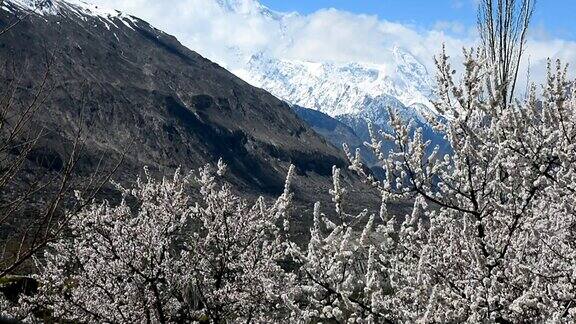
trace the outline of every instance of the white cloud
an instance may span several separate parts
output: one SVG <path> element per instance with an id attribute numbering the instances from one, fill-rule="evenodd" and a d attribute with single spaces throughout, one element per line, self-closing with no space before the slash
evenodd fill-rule
<path id="1" fill-rule="evenodd" d="M 467 32 L 465 25 L 458 21 L 452 21 L 440 20 L 435 23 L 433 29 L 435 30 L 439 30 L 448 31 L 454 34 L 462 34 L 466 32 Z"/>
<path id="2" fill-rule="evenodd" d="M 433 55 L 439 52 L 443 43 L 451 56 L 460 57 L 461 49 L 476 44 L 475 33 L 454 21 L 440 21 L 430 30 L 422 30 L 414 26 L 387 21 L 371 15 L 360 15 L 334 9 L 324 9 L 308 15 L 276 13 L 262 9 L 255 0 L 91 0 L 95 3 L 141 17 L 157 27 L 175 36 L 186 46 L 232 70 L 250 55 L 259 51 L 267 52 L 277 57 L 310 61 L 358 62 L 385 64 L 389 59 L 389 49 L 394 46 L 400 46 L 408 50 L 429 68 L 433 70 Z M 528 51 L 535 80 L 542 78 L 547 57 L 557 57 L 576 64 L 576 42 L 539 37 L 529 42 Z"/>

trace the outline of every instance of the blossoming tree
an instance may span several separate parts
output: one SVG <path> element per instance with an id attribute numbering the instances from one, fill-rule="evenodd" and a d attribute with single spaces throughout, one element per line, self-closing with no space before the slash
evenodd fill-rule
<path id="1" fill-rule="evenodd" d="M 118 206 L 111 206 L 108 202 L 96 203 L 71 218 L 70 235 L 50 244 L 44 255 L 38 280 L 40 287 L 37 295 L 25 298 L 15 313 L 27 318 L 36 307 L 45 310 L 54 318 L 87 322 L 131 323 L 138 322 L 165 323 L 198 321 L 223 322 L 270 322 L 289 315 L 291 274 L 283 271 L 278 262 L 284 257 L 282 226 L 291 197 L 287 182 L 285 192 L 270 207 L 260 198 L 251 206 L 234 194 L 228 184 L 219 185 L 217 178 L 225 173 L 225 165 L 220 161 L 217 171 L 208 166 L 200 169 L 197 175 L 183 176 L 178 170 L 173 178 L 156 181 L 148 173 L 131 188 L 118 187 L 124 198 Z M 187 189 L 192 181 L 200 185 L 200 199 L 193 202 Z"/>

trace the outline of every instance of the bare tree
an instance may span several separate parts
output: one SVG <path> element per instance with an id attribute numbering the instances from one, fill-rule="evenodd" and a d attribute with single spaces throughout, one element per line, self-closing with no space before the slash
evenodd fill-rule
<path id="1" fill-rule="evenodd" d="M 522 56 L 524 54 L 528 28 L 533 12 L 536 0 L 481 0 L 478 11 L 478 26 L 485 58 L 495 76 L 491 91 L 492 98 L 501 97 L 500 103 L 507 104 L 512 103 Z"/>
<path id="2" fill-rule="evenodd" d="M 31 159 L 35 149 L 41 148 L 40 141 L 51 133 L 42 127 L 37 118 L 46 107 L 55 84 L 51 69 L 55 55 L 47 50 L 44 71 L 29 87 L 24 87 L 23 72 L 28 68 L 22 62 L 13 65 L 12 72 L 7 70 L 0 89 L 0 279 L 14 273 L 36 253 L 61 234 L 66 229 L 68 221 L 62 212 L 64 203 L 73 201 L 73 192 L 77 190 L 83 192 L 83 198 L 89 200 L 95 196 L 118 168 L 123 159 L 123 152 L 118 162 L 106 168 L 102 158 L 89 179 L 77 179 L 77 164 L 85 149 L 87 131 L 80 126 L 74 133 L 69 135 L 68 152 L 62 154 L 62 162 L 57 171 L 48 171 L 40 167 L 35 166 Z M 27 13 L 22 16 L 15 16 L 0 32 L 0 36 L 12 31 L 16 26 L 31 14 Z M 77 212 L 84 207 L 83 203 L 67 206 Z M 56 163 L 45 156 L 41 156 L 45 164 Z M 5 3 L 0 0 L 0 7 Z"/>
<path id="3" fill-rule="evenodd" d="M 106 171 L 102 170 L 102 159 L 91 177 L 80 185 L 76 178 L 76 167 L 85 150 L 85 130 L 79 127 L 69 141 L 69 152 L 62 157 L 63 162 L 57 171 L 49 171 L 35 165 L 31 159 L 34 150 L 40 147 L 39 142 L 50 132 L 39 126 L 35 119 L 46 106 L 46 102 L 52 93 L 52 88 L 47 85 L 50 81 L 50 61 L 48 61 L 41 80 L 32 92 L 28 103 L 22 105 L 22 91 L 19 79 L 14 78 L 6 86 L 0 98 L 0 228 L 3 232 L 0 241 L 3 246 L 0 255 L 0 278 L 10 275 L 47 244 L 62 233 L 67 225 L 67 219 L 62 212 L 63 204 L 73 200 L 72 194 L 76 190 L 81 191 L 86 199 L 93 198 L 119 166 L 120 161 Z M 78 211 L 83 207 L 83 203 L 69 207 Z M 40 157 L 48 164 L 55 163 L 47 157 Z"/>

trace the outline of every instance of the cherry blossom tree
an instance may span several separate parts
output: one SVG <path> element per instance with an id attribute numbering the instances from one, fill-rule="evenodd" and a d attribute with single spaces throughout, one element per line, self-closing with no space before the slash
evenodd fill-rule
<path id="1" fill-rule="evenodd" d="M 208 165 L 195 174 L 156 181 L 148 175 L 129 189 L 118 187 L 124 198 L 118 206 L 95 202 L 87 209 L 71 216 L 71 238 L 63 238 L 48 246 L 37 280 L 41 283 L 39 295 L 24 299 L 22 315 L 29 316 L 33 307 L 45 307 L 57 318 L 91 322 L 179 322 L 184 321 L 233 322 L 330 322 L 353 323 L 414 322 L 571 322 L 576 320 L 575 278 L 576 180 L 576 96 L 564 66 L 550 64 L 548 78 L 539 95 L 534 86 L 526 100 L 507 105 L 487 93 L 492 77 L 490 66 L 483 64 L 483 52 L 467 51 L 462 80 L 456 81 L 446 53 L 437 58 L 439 89 L 437 108 L 445 119 L 429 116 L 431 125 L 445 134 L 451 145 L 451 153 L 438 157 L 438 149 L 430 150 L 420 131 L 390 110 L 392 133 L 370 131 L 373 139 L 369 144 L 387 174 L 384 180 L 377 180 L 363 167 L 358 151 L 355 155 L 345 147 L 352 169 L 383 195 L 379 212 L 370 214 L 367 209 L 358 215 L 346 213 L 346 189 L 340 184 L 340 170 L 333 168 L 333 190 L 334 216 L 326 216 L 316 203 L 308 245 L 303 247 L 289 241 L 285 233 L 289 230 L 287 213 L 291 200 L 288 180 L 283 194 L 270 206 L 262 198 L 251 204 L 236 196 L 228 184 L 220 185 L 218 179 L 226 170 L 222 162 L 215 171 Z M 398 216 L 388 211 L 389 205 L 399 201 L 413 200 L 412 213 Z M 192 199 L 186 189 L 192 181 L 200 186 L 199 199 Z M 285 270 L 278 264 L 287 257 L 295 264 L 292 271 Z M 389 153 L 381 150 L 383 140 L 394 144 Z"/>
<path id="2" fill-rule="evenodd" d="M 56 318 L 89 322 L 164 322 L 176 320 L 183 310 L 182 279 L 186 274 L 187 266 L 182 258 L 173 249 L 192 212 L 189 205 L 189 198 L 184 189 L 187 178 L 176 172 L 173 178 L 156 182 L 146 173 L 144 180 L 138 179 L 133 188 L 118 187 L 124 199 L 118 206 L 112 206 L 107 202 L 93 204 L 83 211 L 72 216 L 70 224 L 71 238 L 65 237 L 50 245 L 45 252 L 40 274 L 36 278 L 41 286 L 38 295 L 27 302 L 44 307 Z M 136 200 L 133 207 L 130 199 Z"/>
<path id="3" fill-rule="evenodd" d="M 566 70 L 558 63 L 555 68 L 549 67 L 548 81 L 539 97 L 534 87 L 526 101 L 507 105 L 487 93 L 493 77 L 481 54 L 465 51 L 464 74 L 460 82 L 455 81 L 449 60 L 444 52 L 437 60 L 440 101 L 435 106 L 448 121 L 443 123 L 431 116 L 430 121 L 437 130 L 444 132 L 451 145 L 452 153 L 439 158 L 436 149 L 426 155 L 429 143 L 423 141 L 420 129 L 414 129 L 411 123 L 405 123 L 391 110 L 392 133 L 373 134 L 370 146 L 382 163 L 387 178 L 381 182 L 365 172 L 358 156 L 348 151 L 351 167 L 382 193 L 384 207 L 396 199 L 414 199 L 413 213 L 400 222 L 381 214 L 382 224 L 375 229 L 381 241 L 374 245 L 382 277 L 387 278 L 391 291 L 381 299 L 393 318 L 399 321 L 515 322 L 522 321 L 573 321 L 576 314 L 574 295 L 574 231 L 576 223 L 574 179 L 576 173 L 576 114 L 573 83 L 567 81 Z M 387 153 L 380 150 L 383 140 L 394 142 L 394 149 Z M 396 239 L 391 233 L 398 227 Z"/>
<path id="4" fill-rule="evenodd" d="M 288 250 L 293 259 L 298 265 L 298 288 L 295 300 L 299 306 L 292 315 L 304 322 L 315 322 L 334 321 L 343 323 L 368 322 L 379 322 L 385 318 L 382 307 L 376 302 L 381 300 L 385 285 L 375 264 L 376 253 L 371 243 L 371 234 L 375 215 L 368 216 L 366 210 L 357 215 L 352 215 L 344 211 L 347 191 L 340 184 L 340 170 L 334 167 L 333 172 L 333 188 L 330 192 L 333 198 L 335 213 L 334 221 L 321 212 L 320 203 L 314 205 L 313 224 L 310 230 L 310 240 L 305 250 L 295 244 L 291 244 Z M 360 235 L 357 230 L 362 221 L 366 223 Z"/>
<path id="5" fill-rule="evenodd" d="M 35 278 L 40 284 L 38 295 L 23 298 L 22 303 L 12 314 L 27 317 L 35 308 L 46 311 L 54 318 L 84 322 L 132 323 L 137 322 L 163 323 L 199 321 L 220 322 L 268 322 L 287 317 L 289 312 L 292 276 L 281 268 L 279 263 L 284 257 L 283 237 L 284 227 L 289 225 L 285 215 L 291 199 L 288 180 L 285 192 L 269 207 L 261 197 L 252 206 L 234 194 L 228 184 L 219 185 L 217 178 L 225 173 L 225 166 L 221 161 L 215 171 L 208 164 L 197 173 L 184 176 L 178 170 L 172 178 L 156 181 L 148 172 L 130 188 L 117 187 L 123 198 L 119 205 L 113 206 L 108 202 L 90 204 L 87 209 L 72 216 L 70 222 L 70 237 L 64 237 L 48 246 L 40 263 L 41 272 Z M 192 182 L 200 185 L 200 199 L 191 199 L 189 189 Z M 290 177 L 293 171 L 292 166 L 288 173 Z"/>
<path id="6" fill-rule="evenodd" d="M 186 243 L 185 253 L 183 257 L 189 269 L 185 280 L 190 287 L 191 300 L 188 304 L 189 317 L 193 319 L 206 318 L 215 323 L 230 322 L 279 322 L 287 317 L 291 298 L 292 276 L 280 267 L 279 262 L 284 259 L 285 250 L 284 243 L 285 232 L 289 227 L 287 212 L 292 196 L 289 190 L 290 182 L 294 168 L 290 166 L 284 192 L 271 206 L 267 205 L 264 198 L 260 197 L 255 204 L 250 205 L 232 193 L 231 188 L 228 184 L 218 187 L 209 166 L 205 166 L 201 171 L 197 180 L 201 186 L 201 201 L 191 208 L 191 218 L 194 229 L 192 236 Z M 220 162 L 217 173 L 222 176 L 225 166 Z"/>

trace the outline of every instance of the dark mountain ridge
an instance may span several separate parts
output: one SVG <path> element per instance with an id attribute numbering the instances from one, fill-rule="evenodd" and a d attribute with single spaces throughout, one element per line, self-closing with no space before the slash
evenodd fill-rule
<path id="1" fill-rule="evenodd" d="M 47 2 L 39 11 L 32 12 L 18 1 L 6 1 L 0 13 L 0 25 L 7 26 L 19 16 L 26 19 L 0 37 L 0 56 L 2 64 L 2 83 L 6 84 L 16 77 L 24 87 L 16 93 L 21 102 L 49 67 L 52 92 L 35 120 L 36 126 L 48 130 L 47 136 L 43 137 L 37 154 L 54 156 L 53 160 L 64 159 L 66 147 L 79 129 L 85 129 L 87 153 L 79 168 L 88 174 L 102 157 L 118 156 L 128 147 L 125 161 L 113 178 L 132 181 L 145 164 L 163 174 L 180 166 L 189 170 L 222 157 L 229 165 L 231 182 L 248 195 L 277 195 L 282 189 L 289 163 L 296 165 L 297 177 L 293 183 L 297 200 L 305 204 L 318 200 L 327 202 L 332 165 L 345 168 L 346 162 L 341 151 L 330 145 L 295 114 L 288 105 L 263 90 L 251 86 L 221 67 L 182 45 L 173 37 L 134 17 L 122 15 L 102 15 L 64 1 L 55 0 Z M 376 202 L 374 195 L 352 191 L 359 201 Z M 358 184 L 360 180 L 347 172 L 345 182 Z"/>
<path id="2" fill-rule="evenodd" d="M 292 107 L 299 117 L 303 120 L 319 134 L 335 147 L 341 149 L 346 143 L 352 151 L 360 149 L 362 159 L 366 165 L 374 170 L 379 170 L 377 159 L 374 156 L 373 152 L 363 144 L 370 141 L 369 136 L 361 138 L 352 127 L 345 123 L 347 120 L 341 121 L 319 111 L 294 105 Z"/>

